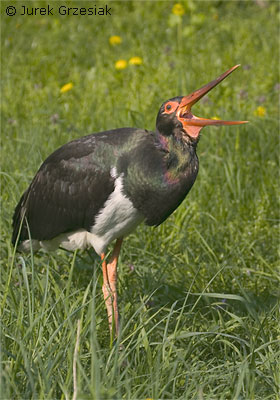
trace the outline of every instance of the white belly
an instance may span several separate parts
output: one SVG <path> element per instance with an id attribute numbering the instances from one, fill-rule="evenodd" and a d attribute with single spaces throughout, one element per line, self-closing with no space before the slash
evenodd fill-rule
<path id="1" fill-rule="evenodd" d="M 71 232 L 61 234 L 51 240 L 46 240 L 42 241 L 32 240 L 32 244 L 34 251 L 41 247 L 49 251 L 57 249 L 60 246 L 68 250 L 83 249 L 92 246 L 99 255 L 105 251 L 110 242 L 116 239 L 127 235 L 134 230 L 136 226 L 142 222 L 144 218 L 133 206 L 132 202 L 123 194 L 122 176 L 116 177 L 116 170 L 112 168 L 111 173 L 112 177 L 116 178 L 114 190 L 105 202 L 104 206 L 95 218 L 95 220 L 90 232 L 83 229 Z M 20 244 L 21 250 L 27 250 L 30 246 L 29 239 Z"/>

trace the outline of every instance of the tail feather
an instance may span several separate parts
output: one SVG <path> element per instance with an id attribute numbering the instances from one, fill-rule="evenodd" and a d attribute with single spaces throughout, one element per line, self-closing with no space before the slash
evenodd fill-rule
<path id="1" fill-rule="evenodd" d="M 13 221 L 12 225 L 13 227 L 12 240 L 12 244 L 15 245 L 17 241 L 17 238 L 19 243 L 24 240 L 29 238 L 28 237 L 28 232 L 26 224 L 24 221 L 24 217 L 26 212 L 26 201 L 28 194 L 28 190 L 21 196 L 20 200 L 15 209 L 13 217 Z M 18 238 L 19 235 L 19 240 Z"/>

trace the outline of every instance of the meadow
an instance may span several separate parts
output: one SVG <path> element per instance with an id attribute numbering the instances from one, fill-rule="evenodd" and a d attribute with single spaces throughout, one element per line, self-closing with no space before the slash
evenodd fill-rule
<path id="1" fill-rule="evenodd" d="M 186 0 L 177 5 L 173 1 L 67 2 L 69 8 L 112 7 L 111 15 L 62 15 L 57 11 L 62 2 L 16 1 L 1 1 L 1 145 L 1 284 L 0 288 L 1 330 L 1 399 L 263 399 L 280 399 L 279 248 L 279 37 L 279 3 L 272 1 L 202 1 Z M 121 332 L 117 343 L 111 344 L 102 292 L 102 275 L 100 261 L 93 251 L 18 254 L 11 244 L 11 221 L 14 208 L 43 160 L 59 146 L 77 137 L 108 129 L 127 126 L 154 129 L 156 116 L 161 103 L 169 98 L 191 93 L 239 62 L 242 66 L 194 107 L 195 114 L 207 118 L 250 120 L 249 124 L 236 127 L 208 127 L 203 129 L 198 147 L 200 170 L 196 183 L 182 205 L 160 227 L 152 228 L 142 225 L 125 240 L 119 263 L 119 295 L 121 319 Z M 22 3 L 29 7 L 54 7 L 53 15 L 20 15 Z M 15 7 L 17 15 L 7 16 L 7 6 Z"/>

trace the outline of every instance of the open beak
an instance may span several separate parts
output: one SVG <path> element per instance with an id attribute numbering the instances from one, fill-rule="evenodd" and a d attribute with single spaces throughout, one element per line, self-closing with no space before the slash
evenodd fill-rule
<path id="1" fill-rule="evenodd" d="M 186 132 L 192 137 L 196 138 L 199 134 L 202 128 L 208 125 L 235 125 L 247 123 L 249 121 L 228 121 L 211 119 L 207 119 L 194 116 L 191 112 L 191 107 L 216 86 L 222 81 L 236 69 L 241 65 L 236 65 L 224 73 L 214 80 L 207 84 L 201 88 L 186 96 L 182 98 L 180 105 L 177 112 L 177 117 L 181 122 Z"/>

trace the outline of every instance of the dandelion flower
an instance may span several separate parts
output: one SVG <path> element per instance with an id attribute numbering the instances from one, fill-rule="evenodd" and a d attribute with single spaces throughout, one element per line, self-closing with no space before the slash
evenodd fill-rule
<path id="1" fill-rule="evenodd" d="M 254 111 L 254 115 L 258 116 L 259 117 L 264 117 L 266 114 L 266 108 L 262 106 L 260 106 Z"/>
<path id="2" fill-rule="evenodd" d="M 109 38 L 109 43 L 113 46 L 121 44 L 122 40 L 120 36 L 116 35 L 114 35 Z"/>
<path id="3" fill-rule="evenodd" d="M 67 92 L 73 88 L 73 84 L 74 83 L 70 82 L 66 84 L 61 87 L 60 92 L 60 93 L 64 93 Z"/>
<path id="4" fill-rule="evenodd" d="M 185 10 L 182 4 L 178 3 L 177 3 L 173 6 L 172 11 L 172 13 L 175 15 L 179 16 L 183 16 L 185 14 Z"/>
<path id="5" fill-rule="evenodd" d="M 136 56 L 131 58 L 130 57 L 129 64 L 132 65 L 140 65 L 144 62 L 143 61 L 141 57 Z"/>
<path id="6" fill-rule="evenodd" d="M 122 59 L 120 60 L 118 60 L 115 64 L 115 68 L 118 70 L 122 70 L 126 68 L 127 66 L 127 61 Z"/>

